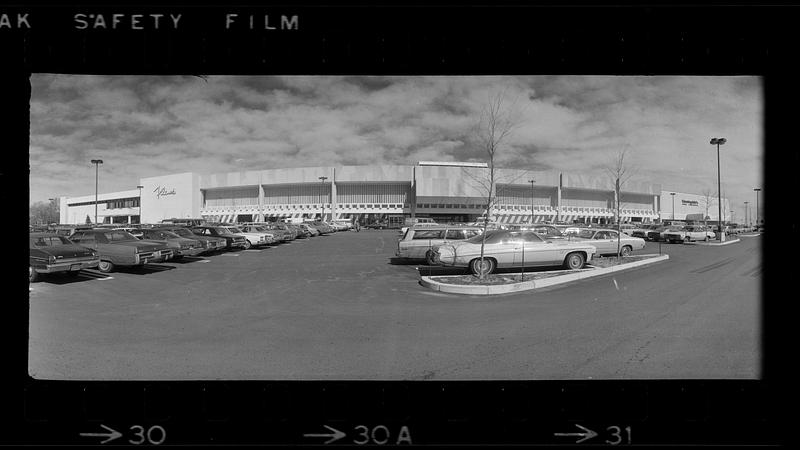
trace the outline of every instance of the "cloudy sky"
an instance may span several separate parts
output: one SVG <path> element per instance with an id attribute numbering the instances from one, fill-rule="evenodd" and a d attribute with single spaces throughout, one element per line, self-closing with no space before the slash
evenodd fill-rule
<path id="1" fill-rule="evenodd" d="M 637 175 L 661 184 L 664 190 L 699 193 L 707 189 L 716 190 L 716 152 L 709 139 L 720 135 L 729 141 L 722 148 L 723 195 L 731 199 L 739 217 L 743 214 L 743 201 L 754 201 L 753 187 L 761 186 L 763 90 L 759 77 L 625 77 L 543 76 L 521 77 L 304 77 L 221 76 L 197 77 L 33 75 L 32 79 L 30 158 L 30 203 L 57 197 L 94 194 L 94 158 L 102 158 L 100 192 L 135 189 L 139 178 L 188 171 L 207 173 L 270 168 L 337 165 L 414 164 L 421 160 L 454 161 L 482 161 L 472 130 L 488 98 L 501 92 L 520 123 L 500 153 L 500 164 L 509 167 L 589 173 L 600 173 L 618 151 L 625 149 Z"/>

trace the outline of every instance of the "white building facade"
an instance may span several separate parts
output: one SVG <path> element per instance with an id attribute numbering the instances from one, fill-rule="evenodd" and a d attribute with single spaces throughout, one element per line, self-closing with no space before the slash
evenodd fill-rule
<path id="1" fill-rule="evenodd" d="M 415 165 L 341 166 L 270 169 L 207 174 L 189 172 L 139 179 L 140 189 L 98 194 L 98 223 L 154 223 L 173 218 L 203 218 L 210 221 L 227 222 L 267 221 L 290 217 L 302 218 L 357 219 L 363 222 L 389 218 L 401 221 L 406 217 L 430 217 L 440 221 L 466 222 L 474 220 L 485 213 L 487 168 L 464 164 L 428 162 Z M 562 222 L 608 223 L 614 220 L 616 203 L 613 182 L 607 176 L 512 169 L 496 169 L 497 200 L 491 211 L 493 219 L 501 223 Z M 622 222 L 648 223 L 668 218 L 664 212 L 671 212 L 671 196 L 661 191 L 661 186 L 645 180 L 629 180 L 622 186 L 620 200 Z M 61 198 L 61 222 L 77 224 L 94 220 L 94 194 L 79 197 Z M 701 210 L 693 204 L 698 196 L 690 194 L 676 194 L 676 220 Z"/>

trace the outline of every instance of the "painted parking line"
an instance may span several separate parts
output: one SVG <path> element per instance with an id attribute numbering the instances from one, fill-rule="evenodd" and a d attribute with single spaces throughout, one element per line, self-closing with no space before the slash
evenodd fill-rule
<path id="1" fill-rule="evenodd" d="M 246 250 L 243 251 L 247 252 L 252 252 L 259 253 L 263 251 L 264 250 L 257 250 L 250 249 Z"/>
<path id="2" fill-rule="evenodd" d="M 211 261 L 208 259 L 203 259 L 196 262 L 200 263 L 208 263 Z"/>
<path id="3" fill-rule="evenodd" d="M 100 278 L 96 278 L 96 280 L 101 281 L 107 280 L 111 280 L 115 278 L 111 276 L 106 276 L 108 277 Z"/>
<path id="4" fill-rule="evenodd" d="M 238 257 L 241 255 L 239 254 L 228 253 L 224 253 L 220 256 L 237 257 Z"/>

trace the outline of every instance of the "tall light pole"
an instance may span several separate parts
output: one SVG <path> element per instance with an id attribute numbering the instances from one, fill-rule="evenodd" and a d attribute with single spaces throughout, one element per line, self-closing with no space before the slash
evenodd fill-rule
<path id="1" fill-rule="evenodd" d="M 672 198 L 672 221 L 676 220 L 675 219 L 674 203 L 674 199 L 676 194 L 675 192 L 671 192 L 670 194 Z"/>
<path id="2" fill-rule="evenodd" d="M 98 191 L 99 169 L 99 164 L 103 164 L 103 160 L 99 159 L 93 159 L 92 158 L 91 163 L 95 164 L 96 168 L 96 187 L 95 210 L 95 217 L 94 224 L 97 225 L 98 207 Z"/>
<path id="3" fill-rule="evenodd" d="M 322 205 L 322 210 L 321 221 L 324 221 L 324 199 L 323 197 L 321 207 Z M 329 177 L 321 176 L 317 178 L 319 178 L 323 184 L 323 188 L 324 187 L 324 183 L 328 178 Z"/>
<path id="4" fill-rule="evenodd" d="M 745 224 L 748 228 L 750 226 L 749 221 L 749 217 L 748 206 L 749 202 L 747 201 L 744 202 L 745 208 Z"/>
<path id="5" fill-rule="evenodd" d="M 142 185 L 137 185 L 137 189 L 139 190 L 139 224 L 143 224 L 142 211 L 142 203 L 141 205 L 142 199 L 141 195 L 142 189 L 145 187 Z"/>
<path id="6" fill-rule="evenodd" d="M 725 241 L 724 237 L 722 221 L 722 207 L 721 186 L 720 163 L 720 152 L 719 147 L 727 142 L 725 138 L 713 138 L 709 141 L 711 145 L 717 145 L 718 178 L 718 215 L 718 223 L 719 237 L 720 241 Z"/>
<path id="7" fill-rule="evenodd" d="M 531 185 L 531 215 L 530 220 L 532 226 L 534 223 L 534 187 L 535 179 L 530 179 L 532 180 L 528 180 Z"/>
<path id="8" fill-rule="evenodd" d="M 755 188 L 753 189 L 756 193 L 756 217 L 755 215 L 756 225 L 756 226 L 758 230 L 759 222 L 759 193 L 761 189 L 762 188 Z"/>

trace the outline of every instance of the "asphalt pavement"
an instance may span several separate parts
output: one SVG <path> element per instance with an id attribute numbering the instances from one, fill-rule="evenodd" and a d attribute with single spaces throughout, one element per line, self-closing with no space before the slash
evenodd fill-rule
<path id="1" fill-rule="evenodd" d="M 542 290 L 487 297 L 439 293 L 420 286 L 418 270 L 429 270 L 423 263 L 399 263 L 393 259 L 398 235 L 394 230 L 337 233 L 263 249 L 221 254 L 104 275 L 86 270 L 77 278 L 51 277 L 30 286 L 29 373 L 37 379 L 124 380 L 198 380 L 233 379 L 332 380 L 618 379 L 759 378 L 760 367 L 761 237 L 742 238 L 741 243 L 718 247 L 666 244 L 660 247 L 671 259 L 651 266 Z M 659 244 L 649 243 L 640 253 L 659 253 Z"/>

